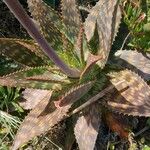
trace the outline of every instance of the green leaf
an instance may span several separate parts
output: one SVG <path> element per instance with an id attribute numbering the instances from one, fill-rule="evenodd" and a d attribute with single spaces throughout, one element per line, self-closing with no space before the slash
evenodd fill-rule
<path id="1" fill-rule="evenodd" d="M 150 118 L 148 118 L 146 123 L 149 127 L 150 125 Z"/>
<path id="2" fill-rule="evenodd" d="M 27 69 L 16 72 L 2 77 L 0 77 L 0 85 L 5 86 L 15 87 L 28 88 L 41 89 L 45 89 L 50 90 L 48 89 L 60 90 L 62 86 L 61 85 L 62 83 L 67 84 L 69 83 L 66 77 L 67 76 L 59 75 L 59 72 L 52 72 L 56 70 L 51 68 L 47 66 L 46 67 L 42 67 L 28 68 Z M 49 74 L 49 77 L 47 78 L 44 76 L 48 76 Z"/>
<path id="3" fill-rule="evenodd" d="M 91 81 L 91 82 L 86 83 L 75 87 L 70 90 L 69 91 L 65 93 L 65 95 L 61 97 L 58 101 L 55 101 L 55 106 L 58 107 L 62 107 L 67 105 L 71 103 L 73 102 L 71 101 L 76 101 L 82 97 L 84 95 L 91 89 L 94 82 L 95 81 Z"/>
<path id="4" fill-rule="evenodd" d="M 45 2 L 49 5 L 53 7 L 54 8 L 55 8 L 56 0 L 42 0 Z"/>
<path id="5" fill-rule="evenodd" d="M 148 23 L 144 25 L 143 28 L 144 31 L 149 33 L 150 31 L 150 23 Z"/>
<path id="6" fill-rule="evenodd" d="M 79 11 L 76 4 L 76 0 L 64 0 L 60 1 L 62 2 L 62 13 L 63 21 L 65 25 L 65 33 L 68 35 L 69 39 L 73 42 L 71 43 L 75 43 L 75 41 L 78 35 L 80 27 L 81 27 L 81 22 L 82 24 L 81 19 L 80 13 Z"/>
<path id="7" fill-rule="evenodd" d="M 36 44 L 32 41 L 25 40 L 19 39 L 18 39 L 0 38 L 0 54 L 4 54 L 5 56 L 9 57 L 18 62 L 24 65 L 31 66 L 40 66 L 46 64 L 47 64 L 48 60 L 49 60 L 42 52 L 39 48 L 37 44 Z"/>
<path id="8" fill-rule="evenodd" d="M 61 33 L 64 33 L 63 28 L 64 30 L 63 24 L 61 20 L 61 17 L 49 6 L 41 0 L 28 0 L 28 6 L 32 16 L 36 22 L 37 22 L 40 27 L 40 29 L 45 38 L 46 38 L 52 47 L 56 50 L 63 50 L 63 45 L 62 38 L 63 34 Z"/>

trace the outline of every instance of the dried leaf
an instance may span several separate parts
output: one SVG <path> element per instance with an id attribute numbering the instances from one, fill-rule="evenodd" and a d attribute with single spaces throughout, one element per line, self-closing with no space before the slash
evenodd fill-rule
<path id="1" fill-rule="evenodd" d="M 55 101 L 55 106 L 59 108 L 59 107 L 63 107 L 71 103 L 73 102 L 71 101 L 77 101 L 79 99 L 88 92 L 91 88 L 94 82 L 92 81 L 87 83 L 86 83 L 78 86 L 74 88 L 73 88 L 69 91 L 57 101 Z"/>
<path id="2" fill-rule="evenodd" d="M 47 90 L 31 89 L 26 89 L 22 92 L 22 96 L 19 102 L 19 103 L 23 108 L 28 110 L 29 109 L 34 109 L 39 102 L 43 100 L 46 96 L 46 95 L 50 93 L 51 92 Z"/>
<path id="3" fill-rule="evenodd" d="M 0 54 L 4 54 L 5 56 L 9 57 L 22 64 L 25 65 L 34 67 L 35 66 L 40 66 L 44 64 L 47 64 L 47 62 L 49 59 L 44 55 L 36 44 L 32 41 L 18 39 L 0 38 Z"/>
<path id="4" fill-rule="evenodd" d="M 114 114 L 107 112 L 105 115 L 105 119 L 108 126 L 113 132 L 117 132 L 120 137 L 123 138 L 127 139 L 129 134 L 129 130 L 126 129 L 129 129 L 129 125 L 128 127 L 126 123 L 125 125 L 125 123 L 120 116 L 117 115 L 116 117 Z"/>
<path id="5" fill-rule="evenodd" d="M 114 78 L 111 79 L 112 84 L 114 85 L 117 90 L 116 93 L 114 92 L 111 94 L 106 96 L 108 101 L 107 103 L 110 108 L 115 111 L 121 113 L 136 116 L 150 116 L 150 88 L 142 78 L 141 78 L 136 74 L 135 73 L 128 70 L 124 70 L 110 75 Z M 123 80 L 125 81 L 121 84 L 116 86 L 117 82 Z M 124 89 L 127 85 L 128 87 Z"/>
<path id="6" fill-rule="evenodd" d="M 81 18 L 78 8 L 77 10 L 76 0 L 63 0 L 61 1 L 62 3 L 62 11 L 63 21 L 65 25 L 66 26 L 65 31 L 72 42 L 75 43 L 75 41 L 78 35 L 80 27 L 81 27 Z"/>
<path id="7" fill-rule="evenodd" d="M 14 73 L 1 77 L 0 78 L 0 85 L 4 86 L 15 87 L 28 88 L 32 88 L 48 90 L 50 89 L 59 90 L 61 89 L 61 85 L 59 85 L 63 83 L 63 81 L 61 75 L 59 80 L 58 76 L 59 78 L 59 75 L 56 74 L 50 71 L 50 70 L 54 70 L 48 66 L 46 66 L 42 67 L 28 68 Z M 30 78 L 38 75 L 42 76 L 44 74 L 49 74 L 49 80 L 37 80 L 39 79 L 31 80 Z M 67 83 L 64 75 L 64 80 L 65 80 L 64 84 Z M 57 80 L 56 78 L 57 76 Z"/>
<path id="8" fill-rule="evenodd" d="M 136 51 L 128 50 L 124 50 L 120 51 L 120 50 L 116 52 L 115 55 L 116 56 L 120 58 L 130 64 L 138 69 L 140 71 L 138 71 L 139 73 L 144 79 L 149 80 L 150 78 L 150 58 L 147 58 L 149 57 L 145 55 L 145 57 L 143 54 Z M 124 65 L 123 62 L 122 65 Z"/>
<path id="9" fill-rule="evenodd" d="M 79 117 L 77 121 L 76 125 L 74 129 L 76 139 L 79 146 L 79 149 L 82 150 L 94 150 L 95 144 L 97 137 L 99 129 L 101 119 L 100 117 L 99 108 L 97 104 L 94 104 L 90 106 L 90 107 L 83 116 Z"/>

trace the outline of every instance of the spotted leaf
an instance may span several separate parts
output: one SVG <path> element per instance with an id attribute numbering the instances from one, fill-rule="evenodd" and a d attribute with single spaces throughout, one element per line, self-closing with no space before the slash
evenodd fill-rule
<path id="1" fill-rule="evenodd" d="M 43 126 L 40 126 L 40 123 L 43 123 L 43 120 L 41 119 L 48 117 L 45 115 L 44 117 L 40 116 L 43 111 L 47 106 L 50 101 L 50 98 L 52 93 L 50 90 L 36 106 L 35 109 L 32 110 L 27 116 L 20 127 L 16 136 L 14 142 L 12 150 L 16 150 L 24 143 L 31 139 L 35 136 L 44 131 L 44 123 Z"/>
<path id="2" fill-rule="evenodd" d="M 79 149 L 82 150 L 94 150 L 95 144 L 97 137 L 99 129 L 101 119 L 100 117 L 99 108 L 97 104 L 94 104 L 92 105 L 86 110 L 84 115 L 79 117 L 75 126 L 74 131 L 77 142 L 79 146 Z"/>
<path id="3" fill-rule="evenodd" d="M 18 39 L 0 38 L 0 54 L 4 54 L 5 56 L 9 57 L 18 62 L 25 65 L 30 66 L 40 66 L 47 63 L 49 60 L 41 51 L 37 44 L 36 44 L 32 41 Z"/>
<path id="4" fill-rule="evenodd" d="M 135 73 L 128 70 L 122 70 L 124 71 L 117 72 L 113 74 L 111 74 L 112 79 L 110 80 L 117 90 L 111 94 L 110 95 L 106 95 L 107 99 L 108 106 L 113 110 L 120 113 L 136 116 L 150 116 L 150 88 L 142 78 L 141 78 L 136 74 Z M 121 84 L 116 86 L 117 82 L 123 80 L 125 81 Z M 127 88 L 124 88 L 125 87 Z"/>
<path id="5" fill-rule="evenodd" d="M 90 82 L 89 82 L 85 84 L 80 85 L 74 88 L 73 88 L 69 91 L 57 101 L 55 102 L 55 106 L 58 107 L 63 107 L 71 103 L 73 102 L 71 101 L 77 101 L 79 99 L 88 92 L 91 88 L 94 82 L 92 81 Z"/>
<path id="6" fill-rule="evenodd" d="M 104 2 L 104 3 L 101 7 L 97 20 L 97 28 L 99 36 L 99 48 L 98 53 L 100 56 L 101 54 L 103 58 L 100 62 L 99 60 L 99 66 L 103 68 L 105 65 L 107 61 L 111 47 L 113 41 L 116 35 L 117 30 L 120 23 L 121 16 L 120 9 L 118 5 L 118 1 L 117 0 L 113 0 L 113 1 L 108 0 Z"/>
<path id="7" fill-rule="evenodd" d="M 0 77 L 0 84 L 3 86 L 17 87 L 26 88 L 46 89 L 52 89 L 57 90 L 61 89 L 61 85 L 62 83 L 67 83 L 64 75 L 64 79 L 65 81 L 63 82 L 63 79 L 61 75 L 59 79 L 59 75 L 56 74 L 50 71 L 53 70 L 53 69 L 47 66 L 46 67 L 42 67 L 28 68 L 27 69 L 16 72 L 2 77 Z M 34 79 L 34 76 L 42 76 L 44 74 L 49 74 L 49 79 L 46 78 L 44 81 L 44 78 L 41 80 L 37 78 Z"/>
<path id="8" fill-rule="evenodd" d="M 62 43 L 62 38 L 63 26 L 60 16 L 49 6 L 43 1 L 41 0 L 28 0 L 28 4 L 30 12 L 31 12 L 32 16 L 37 23 L 39 24 L 40 28 L 41 31 L 44 36 L 55 50 L 62 50 L 63 42 Z"/>
<path id="9" fill-rule="evenodd" d="M 131 66 L 128 66 L 130 65 L 132 65 L 131 68 L 132 66 L 136 67 L 134 68 L 137 69 L 138 72 L 144 79 L 149 80 L 150 78 L 150 60 L 149 55 L 148 57 L 145 53 L 145 57 L 143 54 L 136 51 L 128 50 L 124 50 L 120 51 L 120 50 L 116 52 L 115 55 L 117 57 L 122 59 L 120 60 L 125 60 L 123 61 L 128 62 L 126 63 L 122 62 L 121 63 L 120 61 L 121 65 L 129 67 Z M 129 63 L 129 65 L 128 65 L 128 63 Z"/>
<path id="10" fill-rule="evenodd" d="M 89 55 L 87 59 L 87 63 L 86 66 L 81 74 L 80 78 L 81 76 L 81 78 L 86 75 L 91 71 L 91 69 L 95 64 L 95 63 L 101 59 L 102 59 L 102 56 L 96 55 L 92 55 L 94 54 L 89 53 Z"/>
<path id="11" fill-rule="evenodd" d="M 94 36 L 94 32 L 96 28 L 96 24 L 97 20 L 101 18 L 101 21 L 104 23 L 106 21 L 110 23 L 109 26 L 105 26 L 106 30 L 110 30 L 108 31 L 111 32 L 110 26 L 115 26 L 115 31 L 112 32 L 115 32 L 114 36 L 115 35 L 117 31 L 118 29 L 119 23 L 120 25 L 121 13 L 120 9 L 116 3 L 118 2 L 115 0 L 112 1 L 108 0 L 99 0 L 93 8 L 91 9 L 89 14 L 87 18 L 86 19 L 85 24 L 84 22 L 85 33 L 88 41 L 90 41 L 93 36 Z M 98 26 L 103 26 L 105 24 L 102 24 L 100 25 L 98 22 Z M 116 6 L 116 7 L 115 12 L 114 10 L 115 4 Z M 113 16 L 114 18 L 112 18 Z M 113 19 L 113 21 L 111 20 Z"/>
<path id="12" fill-rule="evenodd" d="M 51 93 L 51 92 L 45 97 L 44 97 L 28 115 L 23 122 L 16 136 L 13 146 L 12 150 L 16 150 L 17 149 L 23 144 L 27 142 L 32 139 L 32 138 L 41 134 L 44 133 L 49 130 L 55 125 L 59 122 L 67 117 L 68 117 L 67 114 L 73 103 L 77 101 L 80 98 L 75 98 L 71 99 L 71 101 L 64 106 L 62 107 L 55 107 L 53 101 L 51 101 L 49 100 Z M 90 86 L 91 85 L 91 81 L 90 83 L 85 84 L 86 86 Z M 69 94 L 72 96 L 72 93 Z M 71 96 L 70 98 L 72 98 Z M 81 86 L 82 88 L 82 85 Z"/>
<path id="13" fill-rule="evenodd" d="M 99 0 L 96 4 L 91 10 L 84 24 L 85 29 L 85 33 L 88 41 L 89 43 L 91 41 L 95 43 L 93 48 L 91 49 L 94 49 L 94 52 L 99 53 L 97 54 L 103 57 L 103 59 L 97 63 L 102 68 L 104 67 L 107 61 L 111 47 L 113 41 L 117 33 L 119 26 L 121 18 L 121 11 L 117 0 L 111 0 L 113 1 L 107 0 Z M 98 47 L 96 47 L 94 46 L 96 45 L 98 45 Z M 97 41 L 98 37 L 100 39 Z M 93 46 L 93 45 L 89 44 L 92 46 Z M 94 37 L 94 42 L 93 40 Z M 96 48 L 96 51 L 95 49 Z"/>
<path id="14" fill-rule="evenodd" d="M 38 103 L 44 99 L 46 95 L 50 93 L 50 91 L 48 90 L 30 89 L 25 89 L 22 93 L 22 95 L 19 102 L 20 106 L 24 107 L 23 108 L 28 110 L 29 109 L 34 109 Z"/>
<path id="15" fill-rule="evenodd" d="M 83 53 L 83 32 L 84 34 L 83 26 L 81 26 L 79 32 L 75 43 L 75 47 L 74 48 L 76 53 L 81 60 L 84 58 Z"/>
<path id="16" fill-rule="evenodd" d="M 79 30 L 81 26 L 81 18 L 78 8 L 77 10 L 76 0 L 63 0 L 61 1 L 62 3 L 62 11 L 63 21 L 65 25 L 66 26 L 65 31 L 70 39 L 71 39 L 71 40 L 74 44 L 77 36 L 78 36 Z"/>

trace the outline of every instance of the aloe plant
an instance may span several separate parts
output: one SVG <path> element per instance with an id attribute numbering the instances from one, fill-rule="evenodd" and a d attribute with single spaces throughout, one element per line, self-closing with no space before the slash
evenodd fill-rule
<path id="1" fill-rule="evenodd" d="M 52 129 L 54 125 L 69 117 L 76 117 L 76 121 L 74 129 L 74 133 L 78 144 L 81 150 L 89 149 L 90 150 L 94 149 L 103 113 L 103 106 L 107 110 L 109 109 L 118 113 L 136 116 L 150 116 L 150 87 L 145 81 L 150 76 L 149 67 L 150 61 L 144 56 L 136 51 L 128 50 L 118 51 L 115 56 L 120 65 L 121 59 L 133 66 L 132 71 L 124 67 L 119 66 L 112 69 L 114 65 L 113 63 L 106 65 L 112 44 L 117 34 L 121 18 L 120 2 L 116 0 L 99 0 L 96 4 L 90 11 L 86 19 L 83 23 L 75 0 L 61 0 L 62 11 L 60 15 L 42 0 L 28 0 L 28 6 L 33 18 L 30 18 L 23 9 L 17 0 L 3 0 L 34 40 L 0 38 L 0 49 L 1 53 L 13 59 L 22 65 L 23 69 L 13 73 L 0 77 L 0 84 L 4 86 L 17 87 L 24 88 L 23 98 L 27 101 L 21 105 L 27 109 L 32 109 L 23 122 L 19 129 L 11 149 L 15 150 L 33 138 Z M 81 115 L 77 112 L 82 112 Z"/>

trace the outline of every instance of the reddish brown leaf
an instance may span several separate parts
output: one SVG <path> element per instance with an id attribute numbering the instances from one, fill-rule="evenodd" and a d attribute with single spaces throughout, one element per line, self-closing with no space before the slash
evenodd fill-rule
<path id="1" fill-rule="evenodd" d="M 105 119 L 108 126 L 113 132 L 117 132 L 120 137 L 123 138 L 127 139 L 128 138 L 129 132 L 127 129 L 130 129 L 128 128 L 130 127 L 125 124 L 124 123 L 122 119 L 118 116 L 114 116 L 114 114 L 110 113 L 107 112 L 105 115 Z"/>

